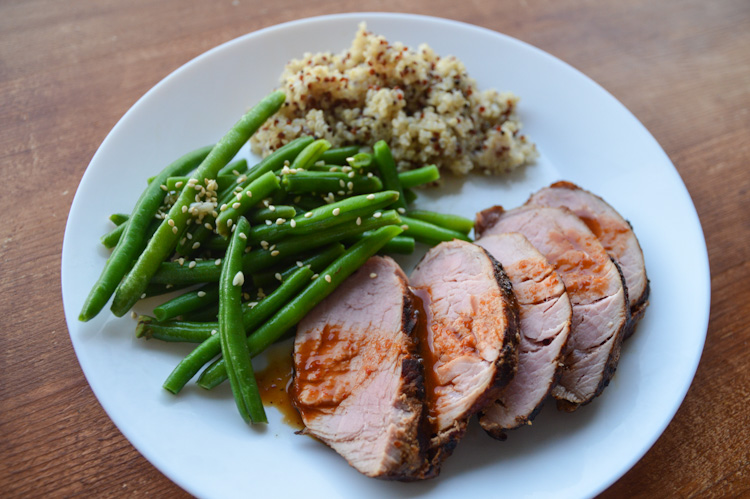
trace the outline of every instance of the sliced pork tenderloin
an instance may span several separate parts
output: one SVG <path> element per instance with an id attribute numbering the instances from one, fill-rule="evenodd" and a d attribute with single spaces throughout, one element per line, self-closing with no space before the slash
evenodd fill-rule
<path id="1" fill-rule="evenodd" d="M 422 441 L 424 397 L 423 370 L 417 355 L 417 347 L 413 332 L 416 322 L 415 310 L 405 275 L 397 264 L 389 257 L 373 257 L 305 317 L 299 325 L 294 345 L 294 379 L 291 390 L 292 400 L 301 415 L 306 428 L 304 432 L 318 438 L 344 457 L 355 469 L 370 477 L 401 480 L 414 480 L 424 468 L 424 450 L 426 443 Z"/>
<path id="2" fill-rule="evenodd" d="M 421 355 L 424 362 L 426 397 L 430 435 L 425 476 L 433 476 L 439 471 L 442 461 L 450 455 L 465 432 L 468 419 L 495 398 L 515 373 L 518 338 L 518 309 L 510 282 L 499 264 L 483 249 L 471 243 L 455 240 L 437 245 L 428 252 L 412 273 L 410 281 L 414 293 L 421 298 L 424 314 L 417 328 Z"/>
<path id="3" fill-rule="evenodd" d="M 627 288 L 631 313 L 631 327 L 626 329 L 626 339 L 633 331 L 636 324 L 643 315 L 648 304 L 649 282 L 647 277 L 643 252 L 631 226 L 614 208 L 598 196 L 570 182 L 560 181 L 540 190 L 529 198 L 527 204 L 568 208 L 581 218 L 597 237 L 607 251 L 619 264 L 623 274 Z"/>
<path id="4" fill-rule="evenodd" d="M 505 440 L 505 432 L 531 422 L 541 408 L 544 401 L 557 382 L 561 373 L 563 349 L 567 343 L 571 325 L 572 309 L 564 284 L 552 266 L 521 233 L 506 233 L 484 236 L 476 242 L 501 263 L 511 282 L 519 305 L 520 337 L 518 364 L 516 374 L 497 399 L 484 408 L 479 419 L 482 428 L 495 438 Z"/>
<path id="5" fill-rule="evenodd" d="M 563 280 L 572 305 L 572 321 L 570 337 L 564 352 L 564 368 L 558 385 L 553 388 L 552 394 L 558 401 L 558 406 L 565 410 L 574 410 L 599 395 L 608 384 L 618 364 L 622 340 L 630 318 L 627 293 L 619 267 L 609 256 L 597 238 L 580 218 L 567 209 L 527 205 L 506 212 L 499 205 L 478 213 L 475 229 L 478 238 L 491 234 L 520 231 L 546 257 Z"/>

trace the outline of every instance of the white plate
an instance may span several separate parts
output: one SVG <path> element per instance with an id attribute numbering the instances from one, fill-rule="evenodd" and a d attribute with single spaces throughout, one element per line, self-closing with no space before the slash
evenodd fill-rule
<path id="1" fill-rule="evenodd" d="M 705 243 L 695 209 L 676 170 L 655 140 L 625 107 L 589 78 L 557 59 L 522 42 L 485 29 L 447 20 L 398 14 L 348 14 L 302 20 L 262 30 L 217 47 L 175 71 L 141 98 L 112 130 L 95 155 L 83 177 L 70 212 L 63 245 L 62 282 L 64 308 L 72 341 L 84 372 L 99 401 L 120 430 L 149 461 L 188 492 L 203 497 L 400 497 L 420 495 L 455 498 L 475 491 L 510 497 L 579 497 L 596 495 L 620 477 L 649 449 L 671 420 L 691 383 L 702 350 L 708 323 L 710 278 Z M 266 431 L 249 430 L 238 415 L 226 386 L 208 394 L 191 384 L 176 398 L 161 389 L 161 382 L 190 347 L 134 339 L 132 319 L 116 319 L 107 311 L 86 325 L 77 321 L 79 311 L 108 254 L 97 241 L 110 227 L 105 217 L 110 213 L 128 211 L 145 185 L 145 179 L 188 150 L 216 141 L 248 107 L 274 88 L 285 62 L 307 51 L 342 50 L 348 46 L 361 19 L 373 31 L 414 47 L 426 41 L 440 54 L 460 56 L 481 87 L 513 91 L 521 96 L 520 111 L 525 133 L 537 143 L 542 156 L 537 163 L 508 178 L 473 177 L 418 200 L 421 206 L 470 216 L 493 203 L 516 207 L 533 191 L 558 179 L 568 179 L 602 196 L 631 221 L 643 247 L 652 288 L 651 305 L 635 336 L 625 343 L 616 377 L 598 400 L 572 414 L 559 413 L 551 406 L 544 409 L 532 426 L 511 433 L 507 443 L 495 442 L 473 426 L 437 479 L 424 483 L 388 483 L 363 477 L 321 443 L 294 434 L 274 409 L 269 410 L 270 424 Z"/>

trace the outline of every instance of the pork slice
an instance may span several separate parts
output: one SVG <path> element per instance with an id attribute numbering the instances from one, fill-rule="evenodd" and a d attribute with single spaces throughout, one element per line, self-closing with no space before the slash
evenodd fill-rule
<path id="1" fill-rule="evenodd" d="M 526 204 L 568 208 L 581 218 L 597 237 L 607 251 L 620 265 L 626 284 L 631 312 L 631 324 L 626 330 L 626 337 L 633 333 L 636 324 L 643 315 L 648 304 L 649 286 L 643 253 L 631 225 L 610 205 L 598 196 L 570 182 L 562 181 L 542 189 L 530 197 Z"/>
<path id="2" fill-rule="evenodd" d="M 564 352 L 564 367 L 559 383 L 552 391 L 561 409 L 572 410 L 598 396 L 608 384 L 617 366 L 622 341 L 630 316 L 627 294 L 619 268 L 609 256 L 597 238 L 580 218 L 567 209 L 527 205 L 506 212 L 498 206 L 479 212 L 475 229 L 478 237 L 505 232 L 520 232 L 548 259 L 563 280 L 572 306 L 572 320 L 570 336 Z"/>
<path id="3" fill-rule="evenodd" d="M 424 473 L 429 476 L 437 473 L 443 460 L 449 456 L 465 432 L 469 418 L 497 396 L 514 375 L 517 357 L 518 329 L 518 308 L 508 279 L 499 263 L 480 247 L 464 241 L 455 240 L 437 245 L 428 252 L 412 273 L 410 280 L 414 293 L 421 298 L 424 312 L 423 320 L 417 330 L 424 367 L 429 429 L 428 468 Z"/>
<path id="4" fill-rule="evenodd" d="M 572 314 L 571 305 L 563 282 L 547 259 L 520 233 L 507 233 L 484 236 L 475 243 L 484 248 L 501 263 L 511 282 L 519 305 L 520 339 L 517 370 L 515 376 L 497 399 L 484 408 L 479 419 L 482 428 L 495 438 L 506 439 L 505 431 L 530 423 L 534 418 L 557 381 L 561 372 L 563 349 L 568 340 Z"/>
<path id="5" fill-rule="evenodd" d="M 295 374 L 291 392 L 293 403 L 300 413 L 306 428 L 304 432 L 318 438 L 344 457 L 352 466 L 365 475 L 384 479 L 413 480 L 424 467 L 424 446 L 422 442 L 424 387 L 422 369 L 417 353 L 417 345 L 412 335 L 416 320 L 411 294 L 408 288 L 406 277 L 398 265 L 389 257 L 372 257 L 334 292 L 310 312 L 299 325 L 294 345 L 294 364 Z"/>

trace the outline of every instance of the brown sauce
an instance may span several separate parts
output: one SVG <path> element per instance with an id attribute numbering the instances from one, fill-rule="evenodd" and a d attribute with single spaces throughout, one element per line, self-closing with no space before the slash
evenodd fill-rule
<path id="1" fill-rule="evenodd" d="M 600 245 L 594 243 L 590 237 L 575 231 L 566 231 L 565 235 L 554 232 L 550 234 L 552 240 L 559 248 L 565 248 L 565 251 L 557 255 L 548 255 L 550 262 L 560 274 L 565 284 L 568 293 L 581 296 L 591 294 L 594 298 L 606 294 L 608 284 L 606 277 L 607 266 L 610 257 L 595 248 Z"/>
<path id="2" fill-rule="evenodd" d="M 434 433 L 437 417 L 435 413 L 436 401 L 438 397 L 436 390 L 439 386 L 436 368 L 438 362 L 433 349 L 433 324 L 432 315 L 429 305 L 432 299 L 428 288 L 411 288 L 417 320 L 414 333 L 417 339 L 418 353 L 423 362 L 424 372 L 425 398 L 425 404 L 428 410 L 428 422 Z"/>
<path id="3" fill-rule="evenodd" d="M 304 426 L 301 417 L 292 403 L 289 392 L 293 377 L 293 357 L 287 345 L 272 348 L 267 352 L 268 366 L 255 374 L 260 393 L 264 406 L 276 408 L 282 415 L 282 421 L 293 428 L 301 430 Z"/>
<path id="4" fill-rule="evenodd" d="M 625 250 L 626 242 L 623 236 L 631 232 L 630 226 L 610 217 L 588 217 L 584 215 L 578 214 L 581 219 L 589 228 L 599 240 L 604 248 L 610 253 L 617 255 L 621 254 Z"/>

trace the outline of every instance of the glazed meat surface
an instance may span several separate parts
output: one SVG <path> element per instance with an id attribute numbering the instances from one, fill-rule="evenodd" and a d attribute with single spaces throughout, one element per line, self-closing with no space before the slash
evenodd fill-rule
<path id="1" fill-rule="evenodd" d="M 527 205 L 506 212 L 499 206 L 478 213 L 475 231 L 478 237 L 508 232 L 521 232 L 549 261 L 563 280 L 572 305 L 572 323 L 570 337 L 564 353 L 564 369 L 558 385 L 553 390 L 552 395 L 558 399 L 560 408 L 572 410 L 598 396 L 607 385 L 617 366 L 622 341 L 630 316 L 626 292 L 620 271 L 596 237 L 581 219 L 567 209 Z"/>
<path id="2" fill-rule="evenodd" d="M 623 274 L 628 294 L 632 326 L 626 331 L 626 335 L 631 334 L 636 323 L 642 316 L 648 304 L 649 286 L 643 253 L 639 243 L 629 223 L 611 206 L 601 198 L 571 183 L 562 181 L 542 189 L 530 197 L 527 204 L 556 207 L 566 207 L 582 219 L 600 241 L 605 249 L 619 264 Z"/>
<path id="3" fill-rule="evenodd" d="M 421 298 L 424 312 L 422 327 L 418 327 L 421 355 L 424 361 L 426 392 L 430 438 L 427 475 L 434 475 L 439 469 L 440 463 L 449 456 L 464 433 L 469 418 L 497 396 L 502 388 L 509 382 L 515 371 L 518 338 L 517 307 L 508 279 L 501 267 L 485 250 L 471 243 L 455 240 L 437 245 L 428 252 L 412 273 L 411 281 L 415 294 Z"/>
<path id="4" fill-rule="evenodd" d="M 517 373 L 500 395 L 483 410 L 479 420 L 482 428 L 495 438 L 504 439 L 506 431 L 531 422 L 540 409 L 545 399 L 557 382 L 561 371 L 563 349 L 568 340 L 572 314 L 571 304 L 562 281 L 550 263 L 531 244 L 521 233 L 506 233 L 489 235 L 476 240 L 476 244 L 484 248 L 502 264 L 511 282 L 519 305 L 520 339 Z"/>
<path id="5" fill-rule="evenodd" d="M 294 346 L 294 363 L 295 375 L 291 391 L 293 402 L 299 411 L 306 426 L 304 432 L 320 439 L 341 455 L 357 470 L 370 477 L 405 480 L 415 479 L 424 468 L 424 446 L 420 443 L 423 415 L 424 386 L 421 366 L 416 354 L 416 343 L 412 335 L 415 323 L 412 296 L 408 289 L 405 275 L 394 261 L 387 257 L 373 257 L 303 319 L 299 325 Z"/>

